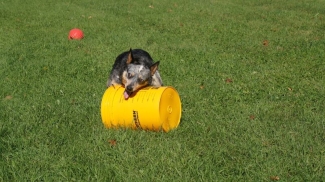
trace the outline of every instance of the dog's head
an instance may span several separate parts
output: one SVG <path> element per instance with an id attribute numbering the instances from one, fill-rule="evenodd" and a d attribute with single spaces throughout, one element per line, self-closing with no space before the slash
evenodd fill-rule
<path id="1" fill-rule="evenodd" d="M 150 85 L 152 81 L 152 77 L 155 73 L 158 68 L 159 62 L 159 61 L 154 63 L 150 65 L 141 64 L 138 59 L 133 58 L 132 49 L 128 54 L 127 62 L 127 67 L 123 73 L 122 82 L 125 87 L 124 96 L 125 99 L 128 99 L 131 94 L 136 91 L 143 87 Z"/>

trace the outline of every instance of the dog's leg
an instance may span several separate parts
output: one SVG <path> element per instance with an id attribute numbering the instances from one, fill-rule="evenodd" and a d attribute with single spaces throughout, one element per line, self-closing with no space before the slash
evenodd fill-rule
<path id="1" fill-rule="evenodd" d="M 113 86 L 115 89 L 115 85 L 119 85 L 122 83 L 120 83 L 113 79 L 114 80 L 109 79 L 107 82 L 107 88 L 111 86 Z"/>
<path id="2" fill-rule="evenodd" d="M 163 83 L 159 73 L 157 69 L 156 71 L 152 77 L 152 81 L 151 85 L 157 87 L 163 86 Z"/>
<path id="3" fill-rule="evenodd" d="M 122 84 L 121 77 L 119 76 L 120 74 L 118 70 L 113 69 L 111 72 L 111 73 L 107 81 L 107 82 L 106 86 L 108 87 L 112 85 L 117 85 Z"/>

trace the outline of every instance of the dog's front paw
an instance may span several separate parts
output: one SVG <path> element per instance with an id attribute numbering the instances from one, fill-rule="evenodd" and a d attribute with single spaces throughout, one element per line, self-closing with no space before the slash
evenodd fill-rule
<path id="1" fill-rule="evenodd" d="M 112 86 L 115 90 L 115 86 L 120 85 L 116 82 L 114 81 L 112 81 L 106 85 L 108 86 L 106 87 L 108 87 Z"/>

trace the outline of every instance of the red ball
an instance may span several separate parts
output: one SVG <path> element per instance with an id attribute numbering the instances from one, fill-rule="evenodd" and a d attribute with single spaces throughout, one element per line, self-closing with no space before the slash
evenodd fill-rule
<path id="1" fill-rule="evenodd" d="M 75 28 L 71 30 L 70 30 L 68 38 L 69 40 L 76 39 L 78 40 L 83 39 L 84 35 L 82 31 L 80 29 L 76 28 Z"/>

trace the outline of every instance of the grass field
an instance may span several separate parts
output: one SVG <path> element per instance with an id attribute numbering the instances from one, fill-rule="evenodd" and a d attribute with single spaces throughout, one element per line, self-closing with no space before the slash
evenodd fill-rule
<path id="1" fill-rule="evenodd" d="M 274 0 L 220 0 L 202 1 L 168 0 L 118 1 L 92 1 L 88 0 L 54 1 L 44 1 L 0 0 L 0 181 L 278 181 L 325 181 L 325 175 L 325 36 L 325 2 L 321 0 L 288 1 Z M 106 129 L 101 122 L 100 105 L 107 77 L 116 56 L 131 47 L 145 49 L 161 63 L 159 69 L 165 85 L 174 86 L 178 91 L 182 101 L 182 119 L 178 128 L 168 133 L 122 129 L 118 130 Z M 82 29 L 86 37 L 80 41 L 67 39 L 69 30 L 76 27 Z"/>

